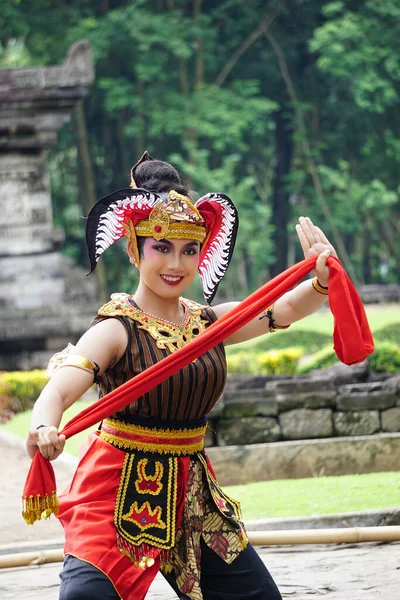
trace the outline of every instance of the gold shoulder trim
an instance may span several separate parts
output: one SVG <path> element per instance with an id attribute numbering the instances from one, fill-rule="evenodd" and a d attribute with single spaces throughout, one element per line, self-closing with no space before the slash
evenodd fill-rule
<path id="1" fill-rule="evenodd" d="M 132 311 L 136 312 L 136 309 L 129 302 L 129 294 L 125 293 L 113 293 L 111 296 L 111 300 L 102 306 L 98 311 L 98 316 L 133 316 L 130 314 Z"/>

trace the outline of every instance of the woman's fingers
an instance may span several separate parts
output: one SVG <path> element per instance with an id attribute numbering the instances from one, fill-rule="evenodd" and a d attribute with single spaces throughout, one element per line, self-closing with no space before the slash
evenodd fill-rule
<path id="1" fill-rule="evenodd" d="M 314 230 L 313 232 L 314 227 L 311 220 L 307 217 L 300 217 L 299 219 L 299 223 L 310 246 L 310 247 L 314 244 L 316 240 L 315 241 Z"/>
<path id="2" fill-rule="evenodd" d="M 64 448 L 65 442 L 65 435 L 59 436 L 57 428 L 53 426 L 43 427 L 36 430 L 31 431 L 31 436 L 35 439 L 37 446 L 43 457 L 51 460 L 60 455 Z"/>
<path id="3" fill-rule="evenodd" d="M 296 224 L 296 230 L 303 252 L 305 253 L 311 248 L 310 244 L 300 224 Z"/>

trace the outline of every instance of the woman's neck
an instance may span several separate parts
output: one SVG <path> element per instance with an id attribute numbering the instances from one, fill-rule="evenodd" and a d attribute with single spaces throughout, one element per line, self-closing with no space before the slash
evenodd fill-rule
<path id="1" fill-rule="evenodd" d="M 179 325 L 182 321 L 185 315 L 185 311 L 179 297 L 171 298 L 163 298 L 143 286 L 139 285 L 138 289 L 132 297 L 139 308 L 145 312 L 176 324 Z"/>

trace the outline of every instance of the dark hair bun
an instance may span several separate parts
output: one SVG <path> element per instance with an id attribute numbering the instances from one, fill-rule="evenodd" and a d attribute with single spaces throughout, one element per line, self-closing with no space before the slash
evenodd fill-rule
<path id="1" fill-rule="evenodd" d="M 173 166 L 166 162 L 158 160 L 146 160 L 137 166 L 134 173 L 135 182 L 137 187 L 145 189 L 148 191 L 159 193 L 174 190 L 181 194 L 188 195 L 188 191 L 183 185 L 179 173 Z"/>

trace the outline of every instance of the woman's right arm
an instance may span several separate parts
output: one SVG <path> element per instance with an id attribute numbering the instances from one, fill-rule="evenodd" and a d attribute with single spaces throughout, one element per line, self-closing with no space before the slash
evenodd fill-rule
<path id="1" fill-rule="evenodd" d="M 82 369 L 71 366 L 59 367 L 41 393 L 33 408 L 30 428 L 26 442 L 27 452 L 32 459 L 38 449 L 45 458 L 53 460 L 59 456 L 63 450 L 66 437 L 58 435 L 58 430 L 64 411 L 83 395 L 93 384 L 93 374 Z M 125 327 L 121 321 L 113 318 L 103 320 L 91 328 L 82 336 L 74 348 L 74 353 L 79 354 L 88 358 L 99 366 L 101 375 L 111 366 L 117 362 L 125 352 L 128 340 L 128 335 Z"/>

